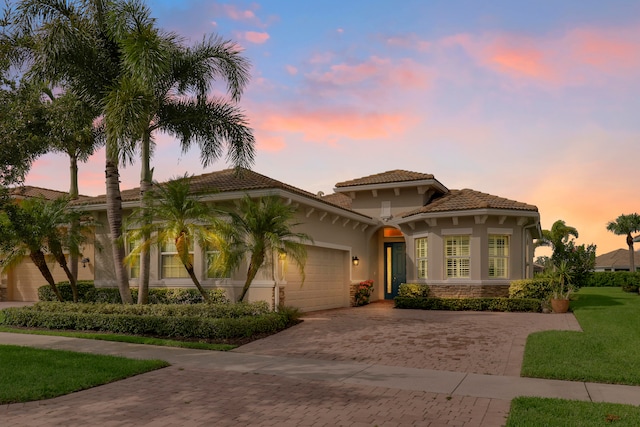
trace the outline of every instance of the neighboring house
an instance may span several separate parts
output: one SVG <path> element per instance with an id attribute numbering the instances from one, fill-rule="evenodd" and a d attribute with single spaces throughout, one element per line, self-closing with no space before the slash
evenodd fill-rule
<path id="1" fill-rule="evenodd" d="M 399 285 L 404 282 L 429 284 L 436 296 L 488 296 L 507 295 L 510 280 L 533 277 L 533 240 L 541 236 L 539 212 L 535 206 L 468 189 L 450 190 L 429 174 L 395 170 L 336 184 L 334 195 L 316 195 L 251 171 L 238 175 L 231 169 L 192 177 L 193 191 L 212 191 L 204 200 L 213 203 L 230 206 L 246 194 L 252 196 L 276 195 L 297 208 L 297 231 L 309 234 L 314 240 L 307 247 L 306 279 L 303 285 L 298 269 L 274 254 L 272 262 L 263 269 L 250 288 L 248 300 L 266 300 L 274 304 L 283 303 L 308 311 L 350 306 L 353 285 L 370 278 L 375 284 L 372 300 L 391 299 L 397 295 Z M 83 209 L 91 212 L 105 226 L 96 228 L 95 274 L 95 286 L 114 286 L 113 260 L 108 236 L 105 195 L 82 201 Z M 170 244 L 152 249 L 150 281 L 151 287 L 192 287 Z M 203 286 L 224 288 L 231 299 L 237 296 L 244 282 L 246 267 L 227 278 L 209 277 L 207 264 L 213 252 L 196 244 L 193 249 L 194 265 Z M 139 204 L 138 188 L 121 191 L 125 215 Z M 135 266 L 130 269 L 130 286 L 137 286 Z"/>
<path id="2" fill-rule="evenodd" d="M 25 257 L 19 265 L 13 267 L 6 273 L 2 273 L 0 279 L 0 301 L 38 301 L 37 289 L 47 283 L 38 269 L 29 258 Z M 60 197 L 68 196 L 69 193 L 31 186 L 12 187 L 10 194 L 19 204 L 21 200 L 32 198 L 44 198 L 48 200 L 53 200 Z M 82 249 L 82 259 L 89 259 L 78 270 L 78 280 L 92 280 L 94 268 L 92 264 L 94 248 L 92 243 L 86 243 Z M 56 282 L 68 280 L 66 275 L 52 258 L 49 267 Z M 90 199 L 86 196 L 80 196 L 79 200 Z"/>
<path id="3" fill-rule="evenodd" d="M 613 251 L 597 256 L 595 260 L 595 271 L 630 271 L 630 255 L 628 249 L 618 249 Z M 640 251 L 634 251 L 636 271 L 640 271 Z"/>

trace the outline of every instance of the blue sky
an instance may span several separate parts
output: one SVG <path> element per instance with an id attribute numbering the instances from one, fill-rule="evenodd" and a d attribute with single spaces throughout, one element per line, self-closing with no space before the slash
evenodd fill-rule
<path id="1" fill-rule="evenodd" d="M 431 173 L 449 188 L 469 188 L 537 205 L 545 228 L 560 218 L 580 231 L 579 243 L 596 243 L 600 254 L 624 246 L 624 239 L 606 232 L 606 223 L 622 213 L 639 212 L 637 174 L 640 128 L 640 1 L 339 1 L 308 2 L 288 1 L 236 2 L 154 0 L 148 2 L 162 29 L 178 32 L 191 44 L 212 33 L 237 41 L 252 64 L 252 80 L 240 103 L 248 114 L 257 139 L 256 171 L 312 192 L 331 192 L 336 182 L 394 169 Z M 163 180 L 187 173 L 202 173 L 197 151 L 181 154 L 175 142 L 163 135 L 156 135 L 157 149 L 153 161 L 156 179 Z M 37 162 L 26 183 L 65 191 L 68 187 L 65 158 L 49 155 Z M 103 153 L 99 152 L 80 170 L 80 192 L 91 195 L 104 194 Z M 123 169 L 122 189 L 139 185 L 138 164 Z M 210 171 L 229 167 L 223 160 L 206 169 Z"/>

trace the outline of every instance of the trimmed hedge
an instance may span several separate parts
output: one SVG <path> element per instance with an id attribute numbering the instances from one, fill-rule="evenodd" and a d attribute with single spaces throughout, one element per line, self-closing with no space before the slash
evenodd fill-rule
<path id="1" fill-rule="evenodd" d="M 187 288 L 151 288 L 149 291 L 149 304 L 196 304 L 204 302 L 203 298 L 197 289 Z M 96 288 L 93 281 L 78 281 L 78 302 L 83 303 L 109 303 L 118 304 L 122 302 L 118 288 Z M 38 288 L 38 297 L 40 301 L 58 301 L 49 284 Z M 208 291 L 211 302 L 215 304 L 229 302 L 223 289 L 213 289 Z M 67 281 L 58 283 L 57 285 L 65 301 L 73 301 L 70 283 Z M 133 300 L 136 301 L 138 296 L 138 288 L 131 288 Z"/>
<path id="2" fill-rule="evenodd" d="M 259 313 L 232 317 L 215 317 L 222 314 L 215 309 L 224 311 L 234 305 L 221 305 L 215 306 L 203 304 L 195 306 L 176 305 L 170 306 L 139 306 L 43 303 L 39 303 L 30 307 L 10 308 L 3 310 L 4 325 L 52 329 L 83 330 L 189 339 L 228 339 L 249 337 L 261 334 L 277 332 L 295 323 L 299 316 L 299 311 L 286 309 L 279 312 L 264 312 L 264 304 L 239 304 L 238 312 Z M 127 310 L 137 307 L 153 308 L 144 314 L 136 314 L 136 310 Z"/>
<path id="3" fill-rule="evenodd" d="M 399 296 L 394 299 L 396 308 L 411 309 L 436 310 L 463 311 L 488 311 L 511 312 L 541 312 L 541 301 L 537 299 L 525 298 L 421 298 L 401 297 Z"/>
<path id="4" fill-rule="evenodd" d="M 519 298 L 545 300 L 549 299 L 553 292 L 551 283 L 548 278 L 534 278 L 532 279 L 527 279 L 515 280 L 510 283 L 509 290 L 509 298 Z"/>
<path id="5" fill-rule="evenodd" d="M 428 284 L 414 284 L 404 283 L 399 285 L 398 296 L 403 297 L 408 297 L 425 298 L 429 296 L 430 290 Z"/>
<path id="6" fill-rule="evenodd" d="M 586 281 L 585 286 L 594 287 L 616 287 L 635 286 L 637 292 L 637 288 L 640 284 L 640 272 L 620 271 L 616 271 L 614 272 L 594 272 L 588 280 Z"/>

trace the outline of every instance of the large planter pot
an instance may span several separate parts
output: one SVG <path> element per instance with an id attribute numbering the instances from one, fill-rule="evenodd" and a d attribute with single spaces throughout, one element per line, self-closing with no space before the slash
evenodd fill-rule
<path id="1" fill-rule="evenodd" d="M 551 303 L 552 311 L 555 313 L 565 313 L 568 311 L 569 307 L 569 299 L 551 299 Z"/>

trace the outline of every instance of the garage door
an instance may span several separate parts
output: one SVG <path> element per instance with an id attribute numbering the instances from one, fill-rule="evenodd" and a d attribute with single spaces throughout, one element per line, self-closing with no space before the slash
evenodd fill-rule
<path id="1" fill-rule="evenodd" d="M 297 307 L 304 311 L 312 311 L 349 306 L 349 289 L 348 252 L 340 250 L 307 246 L 307 260 L 305 268 L 306 278 L 301 288 L 301 277 L 297 268 L 293 265 L 289 265 L 286 272 L 285 305 Z"/>

